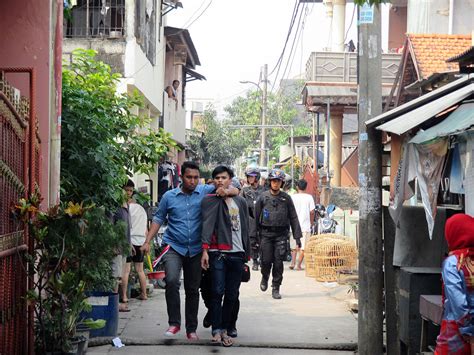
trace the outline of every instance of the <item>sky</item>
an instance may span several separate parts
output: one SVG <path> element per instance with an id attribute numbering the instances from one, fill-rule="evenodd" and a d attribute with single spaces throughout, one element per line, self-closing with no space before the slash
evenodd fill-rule
<path id="1" fill-rule="evenodd" d="M 192 81 L 187 86 L 187 99 L 212 99 L 218 112 L 223 114 L 223 107 L 240 95 L 244 95 L 246 91 L 256 87 L 250 84 L 242 84 L 238 81 L 258 81 L 261 66 L 267 63 L 269 74 L 275 66 L 284 46 L 296 0 L 181 0 L 184 8 L 171 11 L 167 16 L 166 25 L 188 29 L 202 64 L 195 69 L 207 78 L 206 82 Z M 284 78 L 293 78 L 304 72 L 306 63 L 312 51 L 321 50 L 330 45 L 329 21 L 326 17 L 325 8 L 321 3 L 300 4 L 303 13 L 304 25 L 300 37 L 294 47 L 290 68 Z M 357 14 L 353 14 L 353 3 L 346 6 L 346 22 L 347 42 L 351 39 L 357 43 Z M 278 84 L 287 63 L 294 35 L 294 31 L 288 43 L 286 52 L 274 91 L 278 89 Z M 269 78 L 271 85 L 275 82 L 275 71 Z M 298 18 L 292 30 L 297 28 Z"/>

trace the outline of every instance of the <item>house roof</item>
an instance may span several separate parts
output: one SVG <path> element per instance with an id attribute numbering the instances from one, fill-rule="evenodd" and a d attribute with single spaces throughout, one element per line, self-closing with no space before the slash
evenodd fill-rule
<path id="1" fill-rule="evenodd" d="M 474 46 L 473 46 L 464 52 L 453 57 L 448 59 L 447 62 L 455 62 L 460 63 L 467 62 L 472 63 L 474 60 Z"/>
<path id="2" fill-rule="evenodd" d="M 396 118 L 377 127 L 376 129 L 396 134 L 401 135 L 431 119 L 440 113 L 457 104 L 474 93 L 474 83 L 472 83 L 448 94 L 439 99 L 432 101 L 410 111 Z"/>
<path id="3" fill-rule="evenodd" d="M 435 34 L 407 34 L 408 44 L 413 58 L 417 67 L 418 79 L 423 79 L 428 77 L 434 73 L 439 73 L 458 69 L 457 64 L 445 62 L 450 58 L 464 52 L 472 46 L 471 35 L 457 35 Z"/>
<path id="4" fill-rule="evenodd" d="M 343 82 L 306 82 L 302 92 L 303 96 L 303 101 L 308 105 L 324 105 L 328 103 L 333 104 L 353 105 L 357 105 L 357 83 Z M 386 97 L 389 95 L 392 84 L 382 84 L 382 97 Z"/>
<path id="5" fill-rule="evenodd" d="M 410 143 L 414 143 L 418 144 L 427 142 L 438 137 L 444 137 L 461 133 L 473 127 L 474 125 L 474 102 L 466 102 L 462 104 L 445 119 L 436 125 L 425 130 L 420 130 L 415 137 L 410 140 Z"/>
<path id="6" fill-rule="evenodd" d="M 187 64 L 191 69 L 194 69 L 196 65 L 201 65 L 197 52 L 188 30 L 174 27 L 166 26 L 164 29 L 164 34 L 167 38 L 167 40 L 173 44 L 185 44 L 187 48 L 188 53 Z"/>
<path id="7" fill-rule="evenodd" d="M 466 75 L 450 83 L 427 94 L 421 96 L 415 99 L 382 114 L 366 121 L 366 126 L 369 127 L 377 126 L 394 119 L 431 102 L 437 100 L 474 82 L 474 77 Z"/>

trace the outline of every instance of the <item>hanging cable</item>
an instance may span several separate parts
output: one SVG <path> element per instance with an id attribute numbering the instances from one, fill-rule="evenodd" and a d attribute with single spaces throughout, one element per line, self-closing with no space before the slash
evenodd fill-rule
<path id="1" fill-rule="evenodd" d="M 203 0 L 201 4 L 194 12 L 184 23 L 182 26 L 182 28 L 186 28 L 187 25 L 192 19 L 201 9 L 207 1 L 208 0 Z"/>
<path id="2" fill-rule="evenodd" d="M 290 37 L 295 20 L 298 12 L 299 6 L 299 0 L 295 0 L 295 4 L 289 28 L 283 49 L 273 69 L 269 72 L 268 76 L 272 75 L 279 66 L 280 65 L 284 55 L 286 48 L 288 42 Z"/>
<path id="3" fill-rule="evenodd" d="M 282 53 L 282 55 L 275 77 L 272 86 L 271 90 L 272 92 L 276 84 L 283 60 L 285 52 L 284 50 Z M 292 45 L 292 49 L 290 50 L 293 50 L 294 43 L 297 35 L 298 28 L 299 28 L 302 16 L 302 12 L 299 13 L 300 15 L 298 21 L 297 29 L 295 33 L 295 37 L 293 39 Z M 291 35 L 293 26 L 294 24 L 294 20 L 289 33 L 289 34 L 290 35 Z M 298 4 L 296 16 L 297 14 L 298 16 L 299 9 L 299 5 Z M 286 50 L 286 44 L 289 42 L 286 42 L 285 47 Z"/>
<path id="4" fill-rule="evenodd" d="M 352 26 L 355 14 L 356 6 L 354 3 L 353 11 L 350 24 L 346 32 L 344 39 L 344 44 L 346 43 L 347 37 L 350 30 Z"/>

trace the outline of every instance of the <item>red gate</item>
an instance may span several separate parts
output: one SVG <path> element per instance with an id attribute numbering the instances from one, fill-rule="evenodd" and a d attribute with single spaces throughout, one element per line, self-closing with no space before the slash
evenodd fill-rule
<path id="1" fill-rule="evenodd" d="M 32 280 L 28 280 L 24 255 L 32 246 L 26 229 L 12 218 L 11 207 L 22 197 L 29 195 L 39 180 L 39 139 L 37 133 L 37 124 L 35 114 L 35 74 L 33 68 L 0 68 L 0 354 L 33 354 L 33 308 L 27 306 L 25 295 L 28 289 L 32 287 Z M 19 96 L 17 91 L 5 80 L 5 74 L 11 72 L 28 74 L 30 100 Z"/>

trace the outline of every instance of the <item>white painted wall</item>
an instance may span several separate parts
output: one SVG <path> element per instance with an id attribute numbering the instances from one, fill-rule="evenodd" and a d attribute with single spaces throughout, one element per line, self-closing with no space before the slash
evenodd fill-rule
<path id="1" fill-rule="evenodd" d="M 164 48 L 163 27 L 160 31 L 156 25 L 157 33 L 161 34 L 161 39 L 157 34 L 156 45 L 156 64 L 152 65 L 137 42 L 134 34 L 135 24 L 135 0 L 126 0 L 126 39 L 125 58 L 124 75 L 126 83 L 139 90 L 144 96 L 148 103 L 152 105 L 151 109 L 155 112 L 162 112 L 163 98 L 162 93 L 164 89 Z M 155 23 L 159 24 L 159 8 L 157 8 L 154 13 L 156 17 Z"/>

